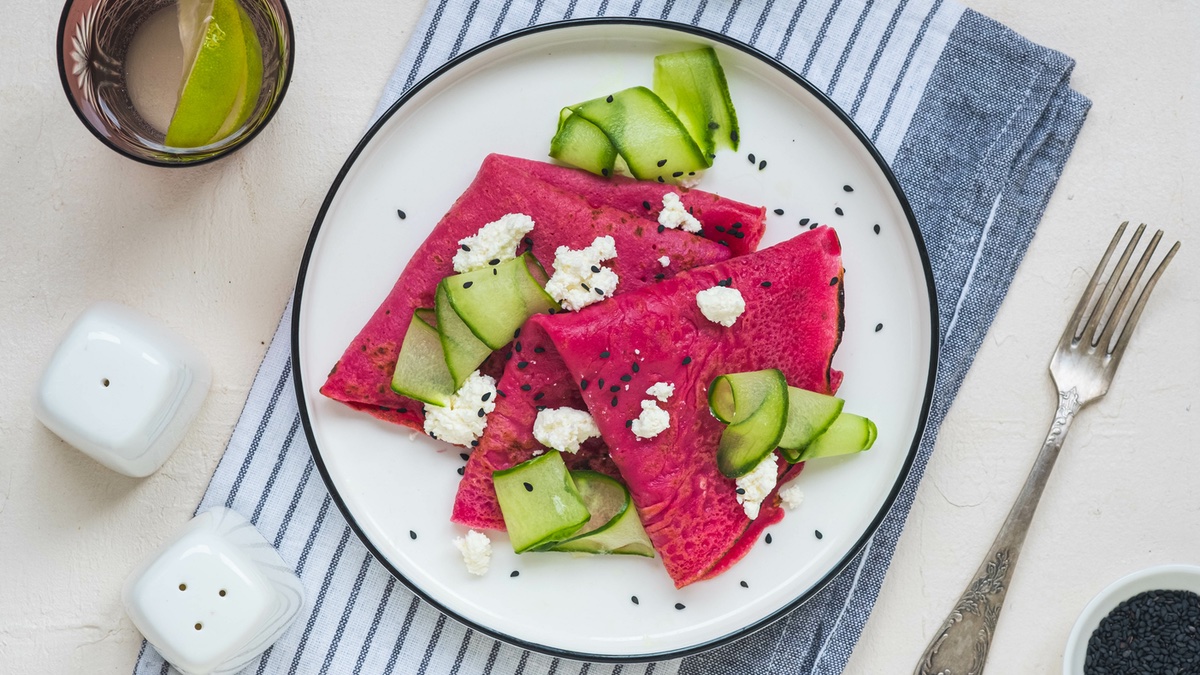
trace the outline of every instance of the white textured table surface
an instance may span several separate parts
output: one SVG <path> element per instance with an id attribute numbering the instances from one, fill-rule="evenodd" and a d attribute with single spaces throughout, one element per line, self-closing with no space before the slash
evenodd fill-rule
<path id="1" fill-rule="evenodd" d="M 359 136 L 422 9 L 421 0 L 291 0 L 298 47 L 295 74 L 283 108 L 260 138 L 228 160 L 182 172 L 151 168 L 123 159 L 97 142 L 76 119 L 61 91 L 52 50 L 61 6 L 52 2 L 14 3 L 0 24 L 0 462 L 0 671 L 19 673 L 125 673 L 131 668 L 140 639 L 120 606 L 119 589 L 129 569 L 188 519 L 218 460 L 291 289 L 304 242 L 326 189 Z M 978 564 L 1026 474 L 1055 406 L 1046 364 L 1064 322 L 1114 226 L 1125 218 L 1162 227 L 1185 245 L 1148 308 L 1109 397 L 1079 415 L 1030 533 L 997 635 L 988 673 L 1054 673 L 1074 619 L 1093 594 L 1126 572 L 1162 562 L 1200 562 L 1200 425 L 1191 406 L 1200 396 L 1200 188 L 1200 5 L 1173 0 L 1060 0 L 976 0 L 967 3 L 1031 38 L 1077 58 L 1074 86 L 1095 104 L 1035 240 L 941 434 L 874 615 L 846 672 L 851 675 L 906 673 Z M 98 298 L 142 308 L 190 338 L 213 361 L 215 383 L 198 422 L 162 470 L 146 480 L 111 473 L 64 444 L 33 418 L 28 399 L 36 378 L 58 338 L 78 313 Z"/>

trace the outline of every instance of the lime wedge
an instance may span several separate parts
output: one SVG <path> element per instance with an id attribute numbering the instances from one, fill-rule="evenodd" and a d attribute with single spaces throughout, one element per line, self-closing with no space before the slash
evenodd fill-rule
<path id="1" fill-rule="evenodd" d="M 262 48 L 255 29 L 248 14 L 242 7 L 238 5 L 238 11 L 242 21 L 242 29 L 246 53 L 247 77 L 239 91 L 234 104 L 225 122 L 212 140 L 216 141 L 225 138 L 244 124 L 255 110 L 262 87 L 263 77 L 263 69 Z"/>
<path id="2" fill-rule="evenodd" d="M 196 41 L 195 45 L 184 43 L 185 54 L 194 51 L 195 56 L 183 85 L 177 105 L 166 135 L 165 145 L 177 147 L 199 147 L 216 139 L 238 102 L 239 94 L 244 98 L 249 79 L 247 46 L 243 28 L 242 11 L 235 0 L 213 0 L 207 21 L 197 20 L 203 9 L 194 6 L 200 3 L 186 2 L 180 4 L 181 39 Z M 257 84 L 261 86 L 261 59 Z"/>

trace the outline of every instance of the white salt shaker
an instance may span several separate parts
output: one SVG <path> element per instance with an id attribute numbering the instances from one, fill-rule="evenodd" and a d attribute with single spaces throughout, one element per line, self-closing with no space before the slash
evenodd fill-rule
<path id="1" fill-rule="evenodd" d="M 274 549 L 244 516 L 219 506 L 192 519 L 180 533 L 134 571 L 123 586 L 123 601 L 128 615 L 147 640 L 174 668 L 187 675 L 236 673 L 273 644 L 292 623 L 303 604 L 303 591 L 299 580 Z"/>
<path id="2" fill-rule="evenodd" d="M 129 476 L 144 477 L 156 471 L 179 444 L 199 410 L 211 383 L 211 372 L 204 357 L 174 333 L 146 315 L 116 303 L 100 302 L 85 310 L 69 328 L 43 372 L 33 400 L 34 412 L 43 424 L 73 446 L 113 470 Z"/>

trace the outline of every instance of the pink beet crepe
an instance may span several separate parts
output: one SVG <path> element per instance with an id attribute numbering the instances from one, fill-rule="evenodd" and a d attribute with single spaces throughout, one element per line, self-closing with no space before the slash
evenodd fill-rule
<path id="1" fill-rule="evenodd" d="M 551 271 L 556 247 L 563 245 L 576 249 L 589 245 L 597 236 L 612 235 L 619 255 L 611 265 L 621 278 L 619 292 L 627 292 L 655 282 L 657 274 L 669 279 L 677 271 L 727 259 L 732 253 L 757 244 L 764 230 L 765 210 L 703 192 L 621 178 L 606 179 L 573 169 L 500 155 L 488 155 L 474 180 L 419 248 L 384 301 L 335 364 L 321 390 L 324 395 L 391 422 L 421 430 L 423 423 L 423 404 L 394 393 L 390 388 L 391 374 L 414 308 L 431 307 L 438 281 L 454 273 L 451 261 L 461 239 L 476 233 L 481 226 L 508 213 L 526 213 L 537 223 L 531 235 L 533 254 L 547 271 Z M 656 220 L 663 193 L 677 191 L 685 204 L 704 225 L 706 237 L 669 229 L 659 233 Z M 497 375 L 504 364 L 495 354 L 482 370 Z M 733 221 L 742 223 L 740 239 L 729 234 Z M 672 262 L 664 269 L 657 259 L 666 254 Z"/>

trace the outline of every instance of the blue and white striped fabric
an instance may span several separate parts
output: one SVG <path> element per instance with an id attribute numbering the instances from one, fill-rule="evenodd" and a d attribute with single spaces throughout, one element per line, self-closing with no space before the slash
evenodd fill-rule
<path id="1" fill-rule="evenodd" d="M 569 662 L 527 652 L 471 631 L 418 600 L 376 563 L 345 524 L 314 469 L 299 422 L 289 363 L 289 309 L 262 365 L 233 436 L 198 510 L 224 504 L 246 515 L 297 570 L 309 594 L 301 619 L 247 673 L 343 673 L 636 675 L 780 673 L 837 674 L 843 670 L 873 606 L 941 424 L 1027 248 L 1090 105 L 1067 85 L 1073 62 L 1065 55 L 1033 44 L 999 24 L 948 0 L 431 0 L 382 98 L 379 113 L 427 73 L 462 51 L 505 32 L 538 23 L 583 16 L 642 16 L 693 24 L 720 31 L 777 58 L 830 94 L 878 145 L 910 199 L 931 255 L 940 309 L 942 360 L 930 417 L 914 469 L 882 527 L 852 564 L 818 596 L 783 620 L 736 643 L 705 654 L 657 664 L 615 666 Z M 169 670 L 153 649 L 142 648 L 135 673 L 164 673 Z"/>

